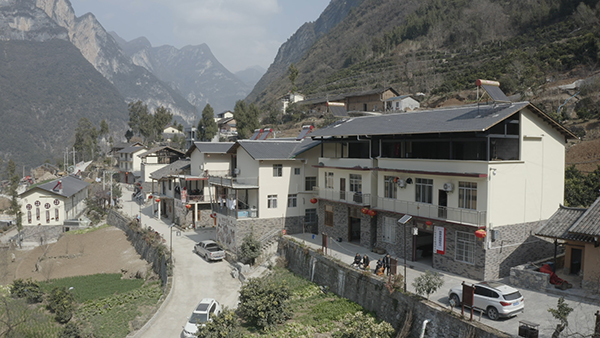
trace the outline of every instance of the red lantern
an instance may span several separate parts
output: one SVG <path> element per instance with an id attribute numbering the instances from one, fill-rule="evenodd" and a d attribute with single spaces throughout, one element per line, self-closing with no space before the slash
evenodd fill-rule
<path id="1" fill-rule="evenodd" d="M 153 197 L 154 196 L 150 195 L 149 194 L 148 199 L 152 199 Z"/>
<path id="2" fill-rule="evenodd" d="M 317 198 L 314 198 L 310 199 L 310 201 L 312 204 L 316 204 L 318 201 L 318 199 Z"/>
<path id="3" fill-rule="evenodd" d="M 188 209 L 189 209 L 193 206 L 191 204 L 187 204 L 185 207 Z"/>
<path id="4" fill-rule="evenodd" d="M 368 211 L 368 215 L 372 217 L 376 215 L 377 213 L 376 211 L 371 209 L 371 210 Z"/>
<path id="5" fill-rule="evenodd" d="M 475 236 L 479 238 L 485 238 L 487 234 L 485 230 L 481 229 L 480 229 L 476 231 L 475 232 Z"/>
<path id="6" fill-rule="evenodd" d="M 160 202 L 160 198 L 156 198 L 155 201 L 155 202 L 159 203 L 157 202 Z"/>
<path id="7" fill-rule="evenodd" d="M 424 223 L 428 226 L 431 226 L 433 223 L 431 221 L 427 221 Z"/>
<path id="8" fill-rule="evenodd" d="M 369 209 L 365 207 L 366 208 L 362 208 L 361 210 L 361 213 L 366 214 L 368 214 L 369 210 Z"/>

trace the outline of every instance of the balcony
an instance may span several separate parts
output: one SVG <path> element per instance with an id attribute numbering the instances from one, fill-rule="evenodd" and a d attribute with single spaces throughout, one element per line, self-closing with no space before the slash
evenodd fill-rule
<path id="1" fill-rule="evenodd" d="M 486 222 L 486 212 L 468 209 L 447 207 L 444 207 L 426 203 L 412 202 L 379 197 L 377 200 L 377 209 L 416 216 L 433 219 L 443 220 L 467 225 L 480 226 L 485 226 Z"/>
<path id="2" fill-rule="evenodd" d="M 371 194 L 364 194 L 347 191 L 339 191 L 331 189 L 327 189 L 316 187 L 314 187 L 314 191 L 316 191 L 318 198 L 339 202 L 354 204 L 364 206 L 371 205 Z"/>
<path id="3" fill-rule="evenodd" d="M 258 218 L 258 209 L 249 207 L 245 203 L 241 202 L 235 203 L 235 199 L 231 198 L 229 199 L 221 199 L 219 203 L 214 204 L 213 211 L 219 214 L 238 219 L 253 218 Z"/>
<path id="4" fill-rule="evenodd" d="M 189 195 L 187 196 L 188 202 L 194 203 L 203 202 L 209 202 L 209 196 L 203 195 Z"/>
<path id="5" fill-rule="evenodd" d="M 258 177 L 216 177 L 210 176 L 208 180 L 209 184 L 221 186 L 228 187 L 235 189 L 258 189 Z"/>

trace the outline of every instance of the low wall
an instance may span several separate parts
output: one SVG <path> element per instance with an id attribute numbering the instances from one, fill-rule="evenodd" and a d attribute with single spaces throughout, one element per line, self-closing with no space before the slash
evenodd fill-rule
<path id="1" fill-rule="evenodd" d="M 540 270 L 529 263 L 523 265 L 517 266 L 510 269 L 510 275 L 509 279 L 511 285 L 517 288 L 523 288 L 535 291 L 540 291 L 545 292 L 546 288 L 550 286 L 550 275 L 548 274 L 537 271 L 535 270 Z"/>
<path id="2" fill-rule="evenodd" d="M 379 319 L 389 322 L 396 330 L 403 327 L 407 317 L 412 317 L 408 322 L 410 326 L 408 337 L 419 337 L 424 319 L 429 321 L 424 337 L 441 337 L 454 338 L 475 337 L 480 338 L 511 337 L 509 335 L 475 321 L 471 322 L 459 318 L 460 312 L 450 310 L 439 305 L 412 294 L 405 294 L 397 291 L 391 294 L 385 286 L 385 282 L 381 279 L 359 271 L 331 258 L 318 253 L 287 238 L 281 238 L 279 247 L 280 253 L 288 261 L 288 268 L 295 273 L 322 286 L 327 286 L 329 290 L 344 298 L 354 301 L 369 311 L 374 312 Z"/>
<path id="3" fill-rule="evenodd" d="M 153 270 L 160 278 L 163 286 L 167 284 L 168 278 L 168 258 L 166 254 L 160 252 L 158 248 L 147 241 L 141 228 L 137 227 L 130 227 L 129 225 L 133 218 L 126 217 L 111 209 L 108 215 L 107 223 L 116 227 L 124 231 L 138 254 L 140 254 L 147 262 L 152 263 Z"/>

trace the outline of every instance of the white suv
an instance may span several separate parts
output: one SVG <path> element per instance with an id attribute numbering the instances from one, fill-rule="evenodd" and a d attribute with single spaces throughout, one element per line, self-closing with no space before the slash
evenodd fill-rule
<path id="1" fill-rule="evenodd" d="M 205 326 L 207 321 L 212 321 L 212 318 L 217 315 L 221 313 L 221 307 L 218 302 L 214 299 L 210 298 L 203 298 L 193 311 L 191 316 L 186 323 L 181 334 L 181 338 L 186 338 L 197 337 L 198 325 Z"/>
<path id="2" fill-rule="evenodd" d="M 484 311 L 491 320 L 497 320 L 501 317 L 509 317 L 514 316 L 518 313 L 524 311 L 524 298 L 517 289 L 498 282 L 482 282 L 475 285 L 474 303 L 473 308 L 480 311 Z M 462 285 L 451 289 L 448 294 L 450 302 L 457 306 L 461 305 L 462 299 Z"/>

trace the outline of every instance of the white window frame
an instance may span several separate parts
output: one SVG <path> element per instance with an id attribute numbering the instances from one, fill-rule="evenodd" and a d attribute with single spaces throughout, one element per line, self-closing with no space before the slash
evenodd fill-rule
<path id="1" fill-rule="evenodd" d="M 459 208 L 477 210 L 477 182 L 459 182 L 459 199 L 458 206 Z"/>
<path id="2" fill-rule="evenodd" d="M 325 188 L 328 189 L 333 189 L 334 187 L 334 173 L 332 172 L 325 172 Z"/>
<path id="3" fill-rule="evenodd" d="M 384 198 L 396 199 L 397 197 L 397 186 L 396 182 L 394 182 L 395 178 L 394 176 L 384 176 Z"/>
<path id="4" fill-rule="evenodd" d="M 422 203 L 432 204 L 433 200 L 433 179 L 415 178 L 415 201 Z"/>
<path id="5" fill-rule="evenodd" d="M 455 240 L 455 260 L 461 262 L 470 264 L 474 264 L 474 260 L 476 244 L 476 238 L 474 233 L 456 231 Z"/>
<path id="6" fill-rule="evenodd" d="M 396 232 L 395 232 L 397 224 L 397 220 L 395 218 L 389 217 L 384 217 L 383 220 L 382 238 L 382 242 L 386 243 L 395 244 L 396 240 Z"/>
<path id="7" fill-rule="evenodd" d="M 297 207 L 297 194 L 288 194 L 288 203 L 287 207 L 289 208 L 293 208 Z"/>
<path id="8" fill-rule="evenodd" d="M 283 168 L 282 164 L 273 164 L 273 177 L 282 177 Z"/>
<path id="9" fill-rule="evenodd" d="M 277 208 L 277 195 L 268 195 L 267 200 L 267 208 L 273 209 Z"/>
<path id="10" fill-rule="evenodd" d="M 356 174 L 350 174 L 349 177 L 349 191 L 357 193 L 362 193 L 362 175 Z"/>

